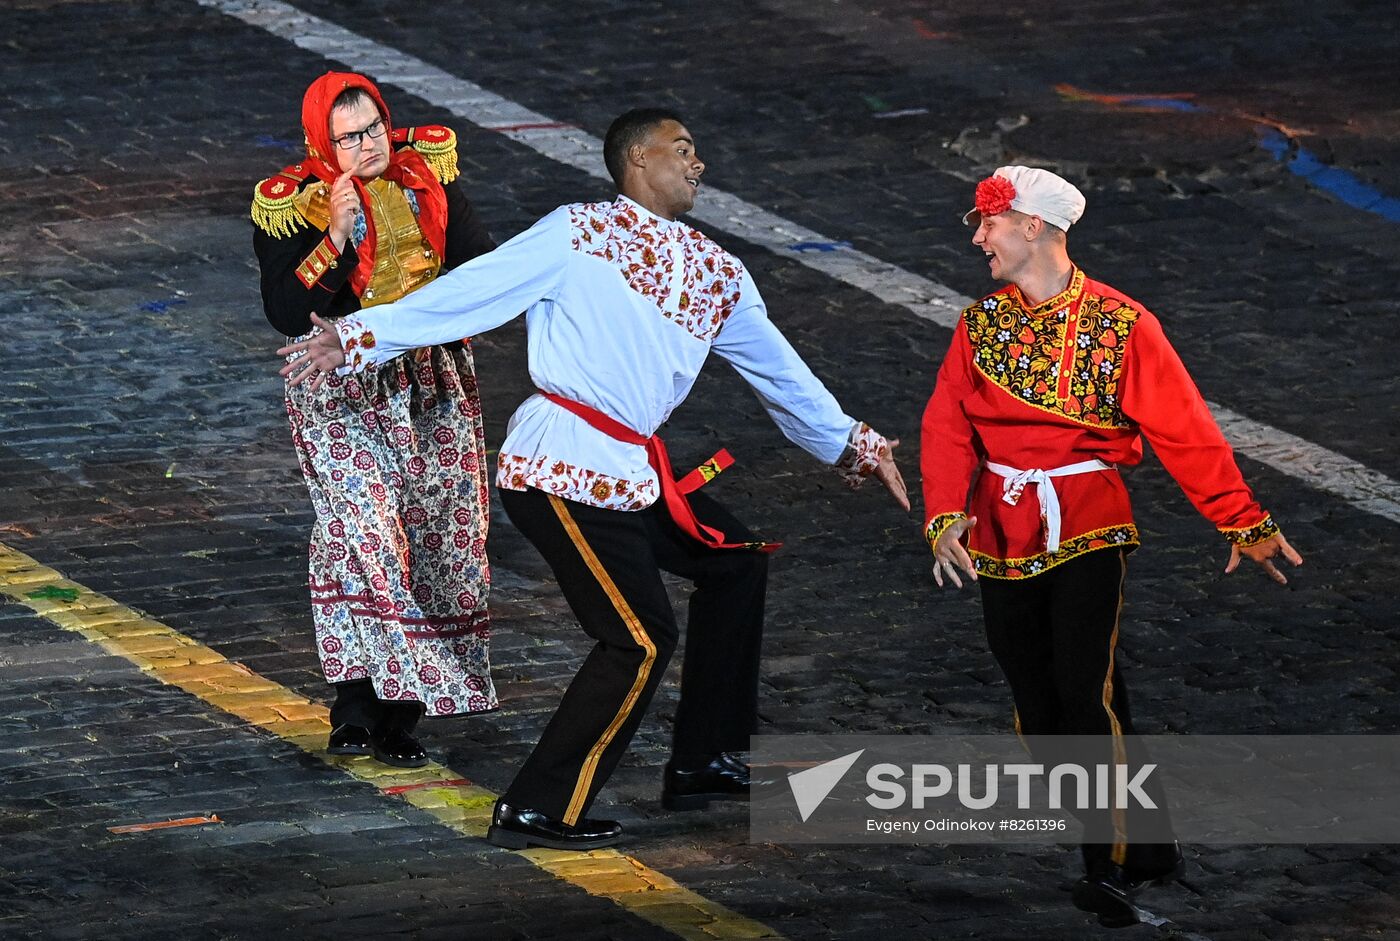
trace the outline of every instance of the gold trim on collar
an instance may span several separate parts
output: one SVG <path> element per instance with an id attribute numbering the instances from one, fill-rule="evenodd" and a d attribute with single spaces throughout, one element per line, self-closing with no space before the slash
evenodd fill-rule
<path id="1" fill-rule="evenodd" d="M 1082 293 L 1086 278 L 1082 270 L 1075 265 L 1068 285 L 1062 292 L 1039 304 L 1033 306 L 1029 304 L 1017 285 L 1013 283 L 1010 286 L 1014 301 L 1032 317 L 1043 317 L 1057 312 L 1062 308 L 1071 303 Z"/>

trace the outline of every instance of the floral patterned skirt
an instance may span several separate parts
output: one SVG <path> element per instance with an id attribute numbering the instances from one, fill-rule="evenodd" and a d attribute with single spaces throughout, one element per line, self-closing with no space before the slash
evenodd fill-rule
<path id="1" fill-rule="evenodd" d="M 286 390 L 286 403 L 293 439 L 317 516 L 310 543 L 310 587 L 317 645 L 325 678 L 330 682 L 369 678 L 380 699 L 422 701 L 429 716 L 491 711 L 499 705 L 490 673 L 488 596 L 490 575 L 485 549 L 489 512 L 482 420 L 471 351 L 463 343 L 416 350 L 354 376 L 332 376 L 314 393 L 306 383 Z"/>

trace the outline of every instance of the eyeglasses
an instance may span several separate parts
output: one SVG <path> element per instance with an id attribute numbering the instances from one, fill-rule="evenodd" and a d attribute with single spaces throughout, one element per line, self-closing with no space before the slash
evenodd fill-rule
<path id="1" fill-rule="evenodd" d="M 333 142 L 340 148 L 346 150 L 361 148 L 365 134 L 376 140 L 384 136 L 387 129 L 384 119 L 380 118 L 362 130 L 348 133 L 338 138 L 334 138 Z"/>

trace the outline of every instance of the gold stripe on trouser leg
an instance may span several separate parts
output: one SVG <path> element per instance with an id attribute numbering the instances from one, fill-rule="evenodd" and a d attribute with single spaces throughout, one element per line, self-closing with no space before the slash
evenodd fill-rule
<path id="1" fill-rule="evenodd" d="M 611 602 L 636 643 L 646 651 L 633 684 L 617 714 L 599 739 L 590 750 L 581 767 L 574 791 L 563 818 L 566 825 L 576 825 L 591 786 L 601 755 L 612 742 L 618 730 L 630 715 L 647 682 L 657 651 L 635 614 L 587 542 L 561 499 L 553 495 L 548 495 L 550 503 L 566 532 Z"/>
<path id="2" fill-rule="evenodd" d="M 1030 749 L 1024 737 L 1019 710 L 1013 707 L 1013 723 L 1014 731 L 1024 750 L 1029 754 Z"/>
<path id="3" fill-rule="evenodd" d="M 1120 576 L 1119 595 L 1114 627 L 1110 638 L 1108 662 L 1102 690 L 1102 704 L 1110 722 L 1115 764 L 1126 767 L 1127 756 L 1121 724 L 1112 707 L 1115 656 L 1124 597 L 1124 588 L 1126 577 L 1126 560 L 1120 550 Z M 1114 829 L 1114 840 L 1111 853 L 1112 862 L 1121 866 L 1125 864 L 1127 851 L 1126 820 L 1125 810 L 1112 804 L 1111 817 Z"/>

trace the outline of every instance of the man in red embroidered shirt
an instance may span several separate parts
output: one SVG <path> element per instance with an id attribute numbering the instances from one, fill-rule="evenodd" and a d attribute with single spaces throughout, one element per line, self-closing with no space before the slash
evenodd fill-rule
<path id="1" fill-rule="evenodd" d="M 963 587 L 959 572 L 981 584 L 987 640 L 1013 692 L 1018 733 L 1025 735 L 1107 735 L 1118 748 L 1132 732 L 1125 686 L 1114 656 L 1127 554 L 1140 543 L 1126 490 L 1115 466 L 1139 463 L 1144 435 L 1197 509 L 1216 525 L 1231 547 L 1226 573 L 1234 571 L 1243 555 L 1258 563 L 1281 585 L 1287 581 L 1272 560 L 1302 562 L 1242 479 L 1230 448 L 1156 318 L 1133 299 L 1084 275 L 1067 254 L 1067 230 L 1083 214 L 1085 199 L 1073 185 L 1045 169 L 1002 167 L 976 187 L 975 207 L 963 219 L 976 230 L 971 242 L 986 253 L 991 275 L 1007 286 L 964 310 L 922 421 L 922 456 L 927 538 L 935 553 L 935 581 Z M 1125 820 L 1085 820 L 1085 877 L 1075 885 L 1074 903 L 1110 926 L 1135 923 L 1132 895 L 1137 885 L 1179 874 L 1180 850 L 1174 843 L 1130 843 Z"/>

